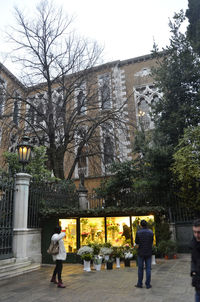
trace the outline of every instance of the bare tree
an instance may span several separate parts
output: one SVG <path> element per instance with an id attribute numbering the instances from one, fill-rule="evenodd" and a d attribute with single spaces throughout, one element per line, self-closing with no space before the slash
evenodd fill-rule
<path id="1" fill-rule="evenodd" d="M 64 170 L 64 159 L 66 152 L 73 155 L 68 163 L 68 180 L 72 177 L 76 165 L 86 157 L 93 157 L 103 153 L 108 162 L 112 160 L 109 148 L 102 150 L 101 141 L 105 127 L 109 128 L 111 141 L 110 146 L 115 143 L 116 129 L 125 130 L 125 119 L 122 113 L 125 102 L 111 103 L 111 93 L 108 89 L 110 79 L 105 77 L 99 81 L 97 65 L 101 57 L 102 50 L 95 42 L 91 42 L 78 36 L 71 30 L 72 20 L 63 14 L 62 9 L 57 9 L 47 1 L 42 1 L 36 8 L 36 15 L 31 19 L 27 17 L 17 8 L 15 10 L 18 27 L 12 29 L 10 33 L 10 40 L 16 44 L 14 60 L 22 64 L 22 80 L 25 88 L 22 93 L 11 90 L 7 91 L 7 105 L 16 106 L 12 110 L 13 118 L 12 127 L 16 128 L 15 132 L 24 130 L 31 136 L 37 138 L 38 143 L 47 147 L 49 166 L 53 171 L 55 176 L 63 179 L 65 177 Z M 7 113 L 0 117 L 9 119 L 9 109 Z"/>

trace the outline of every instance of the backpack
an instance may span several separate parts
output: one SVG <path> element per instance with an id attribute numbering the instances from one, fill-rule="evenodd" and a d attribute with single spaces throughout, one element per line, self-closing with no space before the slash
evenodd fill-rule
<path id="1" fill-rule="evenodd" d="M 48 249 L 47 248 L 47 253 L 51 255 L 57 255 L 59 252 L 59 242 L 57 241 L 54 243 L 52 240 L 51 242 Z"/>

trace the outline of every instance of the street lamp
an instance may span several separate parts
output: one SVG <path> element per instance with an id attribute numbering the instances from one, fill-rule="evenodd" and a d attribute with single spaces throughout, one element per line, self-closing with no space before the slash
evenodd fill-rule
<path id="1" fill-rule="evenodd" d="M 23 173 L 24 171 L 24 166 L 29 163 L 31 156 L 32 145 L 30 144 L 29 143 L 29 137 L 25 136 L 23 137 L 22 138 L 22 139 L 21 143 L 17 145 L 17 150 L 18 152 L 19 164 L 20 162 L 23 166 Z"/>

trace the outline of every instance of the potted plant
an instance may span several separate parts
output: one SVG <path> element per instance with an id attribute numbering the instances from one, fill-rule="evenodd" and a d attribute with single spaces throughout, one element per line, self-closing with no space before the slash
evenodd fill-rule
<path id="1" fill-rule="evenodd" d="M 123 255 L 122 247 L 113 247 L 113 256 L 116 260 L 116 268 L 120 268 L 120 258 L 124 256 Z"/>
<path id="2" fill-rule="evenodd" d="M 105 246 L 105 243 L 103 247 L 101 247 L 100 252 L 100 254 L 104 257 L 105 265 L 105 270 L 107 267 L 107 261 L 109 260 L 109 256 L 112 254 L 113 250 L 111 247 L 109 247 Z"/>
<path id="3" fill-rule="evenodd" d="M 113 264 L 114 260 L 112 256 L 113 255 L 109 255 L 109 258 L 106 262 L 107 266 L 107 270 L 112 270 L 113 268 Z"/>
<path id="4" fill-rule="evenodd" d="M 98 272 L 99 271 L 101 270 L 101 266 L 103 257 L 99 255 L 95 256 L 94 255 L 94 260 L 95 268 Z"/>
<path id="5" fill-rule="evenodd" d="M 130 261 L 133 257 L 133 255 L 131 247 L 130 248 L 129 244 L 125 244 L 124 248 L 123 246 L 124 253 L 123 251 L 124 257 L 124 262 L 126 267 L 130 267 Z"/>
<path id="6" fill-rule="evenodd" d="M 84 246 L 82 247 L 78 250 L 77 254 L 80 255 L 82 260 L 83 260 L 84 266 L 83 270 L 88 271 L 86 272 L 91 271 L 90 264 L 91 261 L 93 256 L 93 248 L 88 246 Z"/>
<path id="7" fill-rule="evenodd" d="M 164 240 L 160 241 L 160 242 L 158 246 L 158 249 L 161 255 L 167 259 L 172 258 L 176 254 L 177 250 L 177 245 L 175 241 L 171 240 Z"/>

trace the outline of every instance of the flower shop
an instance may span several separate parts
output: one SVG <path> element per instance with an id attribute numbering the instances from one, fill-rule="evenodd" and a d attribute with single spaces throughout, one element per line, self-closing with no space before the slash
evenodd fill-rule
<path id="1" fill-rule="evenodd" d="M 113 247 L 121 247 L 127 244 L 131 247 L 135 246 L 134 245 L 136 232 L 138 230 L 141 220 L 144 219 L 148 222 L 148 227 L 152 229 L 154 233 L 154 242 L 156 241 L 155 234 L 155 228 L 154 217 L 153 213 L 148 215 L 136 216 L 129 215 L 119 216 L 110 215 L 110 216 L 94 217 L 87 215 L 90 217 L 76 217 L 58 218 L 55 224 L 55 220 L 47 220 L 43 226 L 43 239 L 45 236 L 45 240 L 46 246 L 43 241 L 43 263 L 50 263 L 51 259 L 47 258 L 45 252 L 52 234 L 55 225 L 58 222 L 66 236 L 64 238 L 64 242 L 67 253 L 68 253 L 67 262 L 78 262 L 77 252 L 81 247 L 93 244 L 98 244 L 103 246 L 105 243 L 109 243 Z"/>

